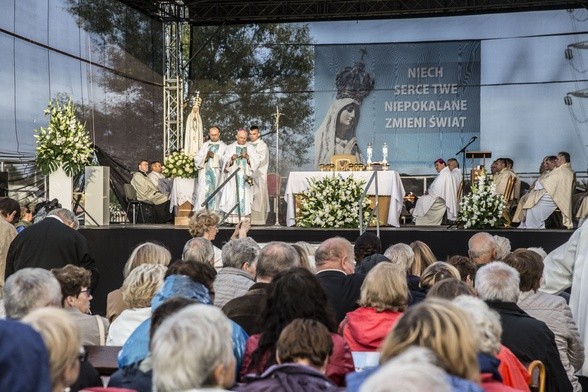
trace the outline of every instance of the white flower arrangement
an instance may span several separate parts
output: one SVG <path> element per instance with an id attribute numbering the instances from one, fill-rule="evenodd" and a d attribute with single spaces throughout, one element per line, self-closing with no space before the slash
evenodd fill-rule
<path id="1" fill-rule="evenodd" d="M 478 178 L 476 183 L 472 185 L 471 193 L 465 195 L 460 205 L 460 210 L 457 221 L 458 225 L 464 228 L 479 229 L 484 229 L 500 227 L 504 224 L 502 216 L 505 207 L 505 203 L 502 195 L 496 193 L 496 188 L 493 179 L 484 171 Z"/>
<path id="2" fill-rule="evenodd" d="M 307 190 L 301 193 L 302 205 L 296 219 L 297 225 L 303 227 L 344 228 L 359 228 L 359 202 L 365 186 L 365 180 L 356 180 L 351 176 L 344 179 L 341 175 L 333 175 L 319 180 L 311 179 Z M 366 197 L 363 201 L 363 221 L 367 223 L 373 210 L 370 199 Z"/>
<path id="3" fill-rule="evenodd" d="M 164 162 L 164 166 L 162 174 L 166 177 L 171 178 L 186 178 L 190 179 L 196 177 L 197 172 L 195 164 L 194 159 L 184 153 L 180 151 L 176 151 L 170 155 L 165 158 Z"/>
<path id="4" fill-rule="evenodd" d="M 70 98 L 66 104 L 57 99 L 50 101 L 47 108 L 44 112 L 49 118 L 48 128 L 35 129 L 36 147 L 36 162 L 41 172 L 45 175 L 52 173 L 61 166 L 69 176 L 73 176 L 83 171 L 85 166 L 91 163 L 93 152 L 92 142 L 87 133 L 84 125 L 76 118 L 75 107 Z"/>

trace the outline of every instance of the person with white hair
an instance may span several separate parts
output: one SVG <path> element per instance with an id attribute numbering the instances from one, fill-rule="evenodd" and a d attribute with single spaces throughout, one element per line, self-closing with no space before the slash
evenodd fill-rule
<path id="1" fill-rule="evenodd" d="M 504 349 L 500 341 L 502 330 L 498 313 L 490 309 L 484 301 L 470 295 L 460 295 L 451 301 L 465 312 L 473 322 L 477 334 L 478 350 L 478 359 L 480 364 L 481 382 L 485 390 L 516 391 L 521 390 L 514 387 L 524 387 L 524 390 L 528 390 L 528 384 L 524 376 L 528 377 L 527 369 L 515 358 L 505 361 L 498 358 L 499 353 Z M 518 377 L 516 381 L 522 383 L 516 386 L 511 379 L 514 376 Z M 504 379 L 503 374 L 508 374 L 508 382 Z"/>
<path id="2" fill-rule="evenodd" d="M 188 261 L 206 263 L 214 266 L 215 256 L 214 247 L 211 241 L 203 237 L 196 237 L 187 241 L 183 248 L 182 257 L 182 261 Z"/>
<path id="3" fill-rule="evenodd" d="M 496 256 L 496 245 L 495 238 L 487 232 L 478 232 L 471 237 L 468 242 L 468 255 L 472 261 L 478 266 L 483 265 L 495 260 Z"/>
<path id="4" fill-rule="evenodd" d="M 155 332 L 152 343 L 153 373 L 153 387 L 156 392 L 172 392 L 202 390 L 226 390 L 234 384 L 236 372 L 236 362 L 233 354 L 231 342 L 231 325 L 228 318 L 217 308 L 209 305 L 195 304 L 187 307 L 167 318 Z"/>
<path id="5" fill-rule="evenodd" d="M 426 348 L 415 346 L 408 349 L 403 353 L 384 364 L 361 385 L 360 392 L 392 392 L 399 391 L 418 392 L 422 391 L 433 392 L 449 392 L 453 390 L 446 379 L 447 375 L 445 371 L 437 365 L 437 360 L 432 352 Z M 394 383 L 389 381 L 394 379 Z"/>
<path id="6" fill-rule="evenodd" d="M 221 268 L 214 283 L 215 298 L 214 299 L 214 305 L 221 308 L 230 300 L 244 295 L 255 282 L 257 260 L 261 250 L 258 244 L 250 237 L 231 240 L 222 247 L 222 256 L 223 268 Z"/>
<path id="7" fill-rule="evenodd" d="M 399 267 L 404 271 L 408 273 L 414 261 L 414 252 L 410 246 L 404 243 L 397 243 L 387 248 L 384 254 L 391 262 Z"/>
<path id="8" fill-rule="evenodd" d="M 502 236 L 494 235 L 495 249 L 495 260 L 500 261 L 504 260 L 504 259 L 511 251 L 511 244 L 508 238 Z"/>
<path id="9" fill-rule="evenodd" d="M 58 281 L 50 271 L 39 268 L 25 268 L 16 272 L 7 279 L 3 290 L 4 296 L 4 305 L 7 318 L 19 320 L 34 309 L 47 306 L 61 307 L 62 296 L 61 287 Z"/>
<path id="10" fill-rule="evenodd" d="M 522 363 L 529 363 L 537 359 L 543 362 L 547 370 L 546 391 L 572 391 L 573 387 L 568 378 L 559 356 L 553 333 L 544 322 L 534 319 L 522 310 L 517 304 L 520 292 L 519 290 L 520 278 L 517 270 L 502 262 L 495 261 L 482 266 L 476 273 L 475 286 L 481 299 L 485 300 L 490 308 L 500 313 L 503 331 L 502 338 L 502 343 L 512 351 Z"/>

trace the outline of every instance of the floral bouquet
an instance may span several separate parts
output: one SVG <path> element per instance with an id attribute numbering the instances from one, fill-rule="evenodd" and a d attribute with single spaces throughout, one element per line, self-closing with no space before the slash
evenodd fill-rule
<path id="1" fill-rule="evenodd" d="M 170 155 L 165 158 L 164 162 L 164 166 L 162 174 L 166 177 L 171 178 L 195 178 L 197 173 L 196 167 L 193 158 L 180 151 L 181 152 L 176 151 Z"/>
<path id="2" fill-rule="evenodd" d="M 365 186 L 365 181 L 355 179 L 351 176 L 344 179 L 341 175 L 334 175 L 318 180 L 309 180 L 309 188 L 300 195 L 303 202 L 296 219 L 297 225 L 303 227 L 342 228 L 359 228 L 359 202 Z M 367 197 L 362 201 L 363 213 L 363 222 L 368 223 L 373 209 L 370 201 Z"/>
<path id="3" fill-rule="evenodd" d="M 85 166 L 91 163 L 93 152 L 92 142 L 87 133 L 84 125 L 76 118 L 75 107 L 70 98 L 66 104 L 56 99 L 50 101 L 47 108 L 44 112 L 49 118 L 48 127 L 35 130 L 36 146 L 36 162 L 41 172 L 45 175 L 52 173 L 61 166 L 69 176 L 73 176 L 83 171 Z"/>
<path id="4" fill-rule="evenodd" d="M 472 185 L 471 193 L 465 196 L 460 205 L 460 211 L 457 220 L 457 224 L 463 228 L 482 229 L 495 228 L 503 225 L 504 223 L 502 216 L 505 205 L 504 200 L 502 195 L 496 193 L 495 185 L 491 177 L 484 171 L 478 178 L 475 184 Z"/>

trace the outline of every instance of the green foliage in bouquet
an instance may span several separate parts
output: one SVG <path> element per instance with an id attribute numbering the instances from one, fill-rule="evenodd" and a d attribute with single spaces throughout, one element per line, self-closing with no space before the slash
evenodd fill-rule
<path id="1" fill-rule="evenodd" d="M 47 175 L 55 171 L 61 166 L 69 176 L 73 176 L 83 171 L 85 166 L 91 163 L 93 152 L 92 142 L 87 133 L 84 125 L 76 118 L 75 107 L 70 98 L 66 103 L 55 99 L 50 101 L 47 108 L 44 112 L 49 119 L 48 127 L 35 129 L 36 147 L 36 163 L 42 173 Z"/>
<path id="2" fill-rule="evenodd" d="M 164 166 L 162 174 L 166 177 L 171 178 L 195 178 L 197 173 L 195 163 L 193 158 L 185 154 L 186 153 L 176 151 L 170 155 L 165 158 L 164 162 Z"/>
<path id="3" fill-rule="evenodd" d="M 496 193 L 496 187 L 491 177 L 484 171 L 478 178 L 475 184 L 472 185 L 471 193 L 465 195 L 460 205 L 460 210 L 457 221 L 458 225 L 463 228 L 480 229 L 487 229 L 491 228 L 502 227 L 504 223 L 502 216 L 505 205 L 502 195 Z"/>
<path id="4" fill-rule="evenodd" d="M 317 180 L 311 179 L 307 190 L 301 194 L 302 204 L 296 219 L 297 225 L 303 227 L 342 228 L 359 228 L 359 201 L 365 186 L 365 181 L 355 179 L 351 176 L 345 179 L 340 175 L 334 175 Z M 363 222 L 368 222 L 373 209 L 369 198 L 364 198 L 363 203 Z"/>

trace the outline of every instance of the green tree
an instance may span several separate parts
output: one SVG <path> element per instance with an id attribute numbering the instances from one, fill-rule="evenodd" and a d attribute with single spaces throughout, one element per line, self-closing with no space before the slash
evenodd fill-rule
<path id="1" fill-rule="evenodd" d="M 308 148 L 312 145 L 312 112 L 310 87 L 313 70 L 313 49 L 308 26 L 304 24 L 265 24 L 261 25 L 245 25 L 192 27 L 191 36 L 189 96 L 193 97 L 198 90 L 203 100 L 201 115 L 206 128 L 215 124 L 221 127 L 223 141 L 234 142 L 235 130 L 257 124 L 263 135 L 275 131 L 275 114 L 277 106 L 283 115 L 280 119 L 279 139 L 280 149 L 280 172 L 283 174 L 308 162 L 306 157 Z M 273 161 L 275 154 L 275 133 L 263 137 L 270 147 L 271 161 L 270 171 L 274 170 Z M 190 109 L 186 107 L 186 116 Z"/>

